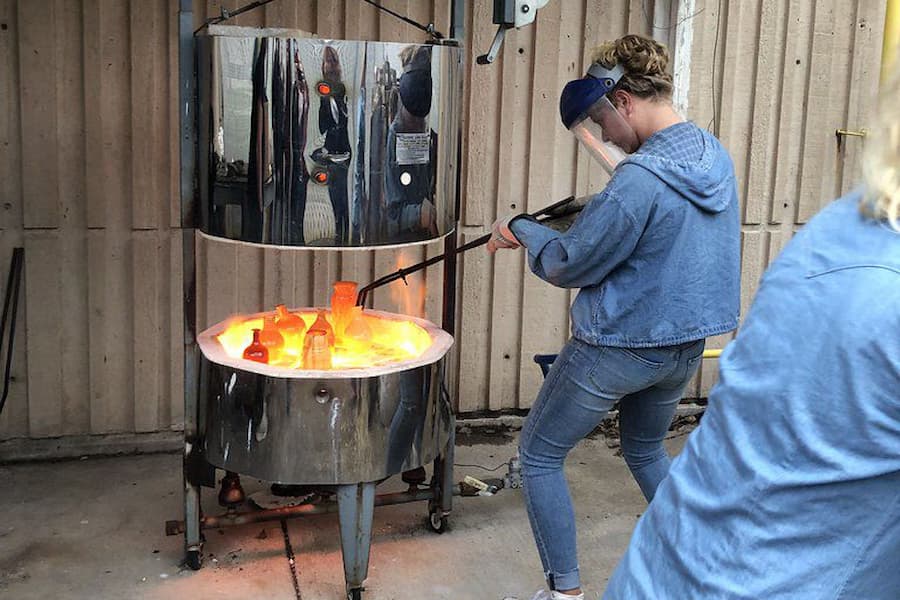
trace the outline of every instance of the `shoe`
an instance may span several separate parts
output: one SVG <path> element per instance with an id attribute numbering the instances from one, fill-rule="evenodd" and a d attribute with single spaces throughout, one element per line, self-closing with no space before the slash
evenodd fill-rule
<path id="1" fill-rule="evenodd" d="M 558 592 L 542 589 L 537 591 L 531 599 L 532 600 L 585 600 L 584 592 L 576 596 L 562 594 Z M 518 598 L 509 596 L 504 598 L 504 600 L 518 600 Z"/>
<path id="2" fill-rule="evenodd" d="M 585 594 L 581 593 L 577 595 L 566 595 L 556 591 L 539 590 L 532 598 L 532 600 L 585 600 Z"/>

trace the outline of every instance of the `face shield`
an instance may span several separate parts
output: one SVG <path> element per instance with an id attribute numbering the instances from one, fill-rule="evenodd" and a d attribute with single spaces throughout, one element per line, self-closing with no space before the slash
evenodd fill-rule
<path id="1" fill-rule="evenodd" d="M 610 175 L 627 154 L 636 150 L 639 145 L 637 135 L 609 99 L 609 94 L 623 74 L 622 68 L 618 65 L 612 69 L 606 69 L 598 63 L 594 63 L 585 77 L 569 82 L 564 88 L 560 98 L 560 112 L 563 123 Z"/>

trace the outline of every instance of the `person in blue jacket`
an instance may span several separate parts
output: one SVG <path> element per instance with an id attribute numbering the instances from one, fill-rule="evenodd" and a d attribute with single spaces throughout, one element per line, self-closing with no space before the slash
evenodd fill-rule
<path id="1" fill-rule="evenodd" d="M 884 96 L 881 121 L 867 138 L 863 167 L 867 185 L 828 205 L 795 236 L 765 274 L 739 335 L 720 357 L 720 381 L 710 395 L 708 409 L 635 529 L 630 545 L 609 582 L 604 598 L 611 600 L 654 599 L 810 599 L 897 600 L 900 596 L 900 103 L 900 80 Z"/>
<path id="2" fill-rule="evenodd" d="M 668 472 L 670 461 L 662 443 L 685 387 L 699 365 L 706 337 L 732 331 L 738 324 L 740 284 L 739 209 L 732 161 L 719 142 L 710 134 L 681 118 L 671 104 L 672 84 L 666 47 L 646 37 L 629 35 L 600 47 L 586 76 L 567 84 L 560 97 L 562 122 L 613 176 L 603 191 L 591 198 L 570 228 L 563 234 L 521 215 L 498 220 L 488 251 L 525 246 L 532 272 L 556 287 L 581 288 L 571 309 L 572 336 L 552 365 L 523 429 L 519 445 L 527 510 L 550 591 L 542 590 L 534 598 L 583 598 L 577 558 L 574 513 L 562 467 L 569 450 L 597 426 L 609 410 L 618 402 L 621 448 L 626 462 L 648 502 Z"/>

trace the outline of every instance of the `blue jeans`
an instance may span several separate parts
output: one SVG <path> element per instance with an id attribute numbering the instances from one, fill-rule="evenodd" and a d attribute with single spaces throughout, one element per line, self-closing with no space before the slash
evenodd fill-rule
<path id="1" fill-rule="evenodd" d="M 551 367 L 521 434 L 519 449 L 524 481 L 524 490 L 529 519 L 550 589 L 565 590 L 580 587 L 577 557 L 574 511 L 563 471 L 563 463 L 568 453 L 577 443 L 596 428 L 611 408 L 618 402 L 621 448 L 626 462 L 647 500 L 651 500 L 657 487 L 667 474 L 670 460 L 662 443 L 670 425 L 684 388 L 695 372 L 701 359 L 705 341 L 701 340 L 670 347 L 633 349 L 593 346 L 571 338 Z"/>

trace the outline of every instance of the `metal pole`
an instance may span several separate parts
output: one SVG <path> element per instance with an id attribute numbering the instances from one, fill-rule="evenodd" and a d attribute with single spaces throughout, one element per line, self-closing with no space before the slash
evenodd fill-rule
<path id="1" fill-rule="evenodd" d="M 373 513 L 375 505 L 375 482 L 366 482 L 357 484 L 339 485 L 336 491 L 338 503 L 340 538 L 347 591 L 351 598 L 360 596 L 363 583 L 367 577 L 371 540 Z"/>
<path id="2" fill-rule="evenodd" d="M 456 156 L 455 217 L 453 232 L 446 237 L 444 247 L 442 322 L 442 329 L 455 336 L 455 327 L 457 288 L 457 261 L 458 227 L 461 208 L 462 182 L 462 121 L 459 122 L 457 132 Z M 445 518 L 452 508 L 452 496 L 448 492 L 447 486 L 451 484 L 454 478 L 453 449 L 455 442 L 455 421 L 451 409 L 451 434 L 448 447 L 442 455 L 435 458 L 433 466 L 435 483 L 442 491 L 442 497 L 433 499 L 434 506 L 430 512 L 438 518 L 437 522 L 432 521 L 432 526 L 437 525 L 442 531 Z M 461 50 L 458 68 L 461 77 L 465 77 L 465 63 L 466 57 L 464 24 L 465 20 L 465 7 L 464 0 L 451 0 L 451 22 L 450 37 L 457 41 Z M 465 85 L 458 85 L 457 100 L 461 109 L 463 103 L 462 89 Z M 443 371 L 446 379 L 446 367 Z"/>
<path id="3" fill-rule="evenodd" d="M 200 510 L 200 484 L 193 475 L 197 456 L 200 450 L 198 396 L 198 350 L 195 337 L 196 333 L 195 229 L 197 213 L 194 182 L 195 170 L 195 78 L 194 67 L 195 45 L 193 30 L 192 0 L 179 0 L 179 89 L 178 102 L 180 147 L 180 181 L 183 287 L 184 412 L 184 449 L 183 460 L 185 539 L 185 560 L 191 568 L 199 568 L 201 553 Z"/>
<path id="4" fill-rule="evenodd" d="M 451 12 L 450 38 L 457 40 L 462 47 L 465 36 L 465 0 L 452 0 L 451 5 Z"/>
<path id="5" fill-rule="evenodd" d="M 457 231 L 461 206 L 462 138 L 461 123 L 457 133 L 457 166 L 455 198 L 455 216 L 454 231 L 446 237 L 444 246 L 443 287 L 442 328 L 453 336 L 455 334 L 457 259 L 458 231 Z M 458 42 L 465 52 L 464 45 L 465 4 L 464 0 L 451 0 L 451 20 L 450 37 Z M 464 63 L 459 66 L 462 76 L 465 76 Z M 462 95 L 459 91 L 458 102 L 462 103 Z M 463 62 L 466 55 L 461 54 Z"/>

